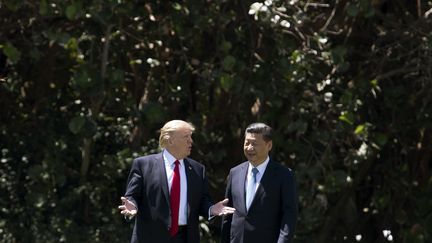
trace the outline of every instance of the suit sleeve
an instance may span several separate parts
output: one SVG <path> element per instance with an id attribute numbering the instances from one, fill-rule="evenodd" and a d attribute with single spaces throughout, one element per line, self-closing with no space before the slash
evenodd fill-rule
<path id="1" fill-rule="evenodd" d="M 298 202 L 296 186 L 294 177 L 294 173 L 290 170 L 284 174 L 285 176 L 282 181 L 281 193 L 282 205 L 282 213 L 280 233 L 278 239 L 278 243 L 286 243 L 291 242 L 294 234 L 297 220 L 298 208 Z"/>
<path id="2" fill-rule="evenodd" d="M 227 215 L 223 216 L 222 220 L 221 237 L 221 243 L 229 243 L 230 241 L 230 234 L 232 218 L 232 213 L 231 215 Z M 231 191 L 231 172 L 230 172 L 227 179 L 227 185 L 225 195 L 225 199 L 226 197 L 229 201 L 227 205 L 227 206 L 232 207 L 233 207 L 233 203 Z"/>
<path id="3" fill-rule="evenodd" d="M 139 160 L 134 158 L 127 182 L 125 197 L 129 200 L 134 203 L 138 210 L 140 199 L 141 201 L 142 194 L 141 196 L 142 188 L 142 172 L 140 166 Z"/>
<path id="4" fill-rule="evenodd" d="M 208 180 L 206 174 L 205 168 L 204 165 L 202 171 L 203 187 L 203 191 L 201 196 L 200 205 L 200 209 L 199 214 L 205 218 L 208 218 L 209 216 L 209 210 L 212 205 L 213 205 L 211 197 L 209 193 L 208 187 Z"/>

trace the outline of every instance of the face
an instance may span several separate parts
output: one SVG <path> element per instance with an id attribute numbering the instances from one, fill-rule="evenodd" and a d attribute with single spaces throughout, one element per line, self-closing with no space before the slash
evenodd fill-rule
<path id="1" fill-rule="evenodd" d="M 244 153 L 247 159 L 255 166 L 257 166 L 264 162 L 268 155 L 272 147 L 272 141 L 270 141 L 266 142 L 263 138 L 263 134 L 250 133 L 246 133 L 244 143 Z"/>
<path id="2" fill-rule="evenodd" d="M 183 159 L 188 156 L 189 156 L 192 148 L 192 142 L 193 144 L 192 135 L 192 131 L 190 128 L 186 127 L 180 127 L 180 128 L 173 132 L 173 133 L 170 137 L 167 148 L 170 153 L 177 159 Z"/>

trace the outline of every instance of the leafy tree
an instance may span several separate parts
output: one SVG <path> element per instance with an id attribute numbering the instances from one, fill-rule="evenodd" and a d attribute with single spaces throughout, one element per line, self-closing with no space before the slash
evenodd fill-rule
<path id="1" fill-rule="evenodd" d="M 122 194 L 132 158 L 157 151 L 157 129 L 168 120 L 176 118 L 188 120 L 197 126 L 193 156 L 207 166 L 215 199 L 222 198 L 228 169 L 242 161 L 243 130 L 250 122 L 263 121 L 277 129 L 272 157 L 296 170 L 300 199 L 300 213 L 295 242 L 431 242 L 432 225 L 430 164 L 431 160 L 431 58 L 432 34 L 431 25 L 432 1 L 377 0 L 329 1 L 314 2 L 298 0 L 288 1 L 161 1 L 5 0 L 0 3 L 0 109 L 1 183 L 0 240 L 6 242 L 124 242 L 130 237 L 130 227 L 120 216 L 116 207 Z M 203 242 L 217 242 L 219 226 L 217 222 L 202 224 Z"/>

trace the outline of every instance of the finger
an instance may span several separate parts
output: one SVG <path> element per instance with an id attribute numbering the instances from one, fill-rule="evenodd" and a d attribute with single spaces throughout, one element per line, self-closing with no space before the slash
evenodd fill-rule
<path id="1" fill-rule="evenodd" d="M 120 205 L 119 207 L 118 205 L 118 208 L 124 210 L 126 207 L 124 205 Z"/>
<path id="2" fill-rule="evenodd" d="M 230 199 L 226 198 L 220 202 L 224 205 L 225 205 L 230 201 L 228 200 Z"/>

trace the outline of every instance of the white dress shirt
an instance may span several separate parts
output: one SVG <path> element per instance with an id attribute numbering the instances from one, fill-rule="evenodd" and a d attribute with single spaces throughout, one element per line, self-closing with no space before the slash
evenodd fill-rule
<path id="1" fill-rule="evenodd" d="M 253 194 L 255 194 L 256 191 L 260 183 L 260 181 L 264 173 L 269 162 L 269 157 L 267 156 L 266 160 L 258 166 L 256 167 L 258 170 L 259 171 L 256 176 L 256 183 Z M 254 167 L 249 161 L 249 164 L 247 174 L 247 180 L 245 184 L 246 186 L 249 180 L 253 180 L 252 175 L 252 168 Z"/>
<path id="2" fill-rule="evenodd" d="M 179 160 L 180 183 L 180 198 L 179 215 L 179 219 L 178 226 L 187 225 L 187 181 L 184 162 L 183 159 Z M 163 157 L 165 165 L 168 185 L 169 189 L 171 192 L 171 188 L 173 176 L 175 165 L 174 163 L 177 159 L 166 150 L 163 150 Z"/>

